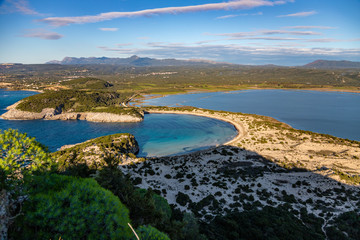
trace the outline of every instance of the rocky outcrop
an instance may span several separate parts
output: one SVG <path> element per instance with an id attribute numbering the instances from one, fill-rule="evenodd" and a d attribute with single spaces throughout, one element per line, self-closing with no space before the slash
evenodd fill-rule
<path id="1" fill-rule="evenodd" d="M 1 115 L 2 119 L 19 120 L 32 120 L 36 119 L 57 120 L 85 120 L 95 122 L 139 122 L 143 120 L 143 116 L 136 116 L 124 114 L 118 114 L 102 112 L 61 112 L 56 109 L 52 108 L 44 108 L 41 112 L 37 113 L 38 112 L 32 112 L 24 111 L 16 109 L 16 106 L 21 102 L 18 102 L 8 107 L 7 108 L 7 112 Z"/>
<path id="2" fill-rule="evenodd" d="M 139 146 L 134 136 L 127 133 L 121 133 L 92 139 L 85 142 L 73 145 L 64 145 L 59 151 L 52 154 L 57 160 L 61 169 L 65 170 L 69 168 L 83 164 L 87 166 L 87 168 L 95 170 L 100 169 L 104 166 L 115 165 L 138 161 L 135 154 L 139 152 Z"/>
<path id="3" fill-rule="evenodd" d="M 44 119 L 51 120 L 85 120 L 93 122 L 139 122 L 143 120 L 143 118 L 141 117 L 129 115 L 123 115 L 110 113 L 98 112 L 72 112 L 68 113 L 64 113 L 51 116 L 44 116 Z"/>
<path id="4" fill-rule="evenodd" d="M 4 119 L 23 120 L 28 120 L 41 119 L 45 118 L 48 119 L 52 117 L 56 114 L 55 111 L 55 109 L 51 108 L 47 108 L 43 109 L 40 113 L 34 112 L 32 112 L 22 111 L 15 108 L 11 108 L 5 113 L 0 116 Z"/>

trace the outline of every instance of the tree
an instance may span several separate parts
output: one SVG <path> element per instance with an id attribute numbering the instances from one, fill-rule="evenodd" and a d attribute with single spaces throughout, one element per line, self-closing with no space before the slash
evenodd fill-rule
<path id="1" fill-rule="evenodd" d="M 94 179 L 78 178 L 74 177 L 52 174 L 41 176 L 34 176 L 33 181 L 27 184 L 29 191 L 29 199 L 24 205 L 24 216 L 17 223 L 16 230 L 13 234 L 15 239 L 58 239 L 61 237 L 63 239 L 128 239 L 132 237 L 131 229 L 127 226 L 130 221 L 128 214 L 128 210 L 120 201 L 120 200 L 109 191 L 102 188 Z"/>
<path id="2" fill-rule="evenodd" d="M 105 167 L 99 171 L 96 177 L 97 182 L 103 187 L 109 190 L 120 199 L 120 201 L 128 207 L 133 225 L 136 228 L 142 225 L 151 225 L 157 229 L 168 234 L 173 239 L 182 239 L 182 231 L 183 223 L 172 218 L 172 211 L 166 200 L 162 197 L 156 194 L 150 189 L 146 190 L 137 188 L 133 185 L 129 177 L 124 175 L 117 167 Z"/>
<path id="3" fill-rule="evenodd" d="M 8 227 L 19 213 L 23 199 L 22 185 L 28 175 L 35 171 L 47 170 L 52 166 L 53 162 L 46 148 L 42 145 L 26 135 L 17 131 L 17 130 L 10 129 L 5 131 L 0 130 L 0 207 L 0 239 L 7 239 L 7 231 Z"/>
<path id="4" fill-rule="evenodd" d="M 97 174 L 96 179 L 99 184 L 103 187 L 109 190 L 116 196 L 129 208 L 130 212 L 130 217 L 133 221 L 134 227 L 147 224 L 151 224 L 157 227 L 156 225 L 164 220 L 164 216 L 163 212 L 156 208 L 153 196 L 154 193 L 151 191 L 140 191 L 135 188 L 132 183 L 128 176 L 123 175 L 120 169 L 114 168 L 104 168 Z"/>
<path id="5" fill-rule="evenodd" d="M 137 229 L 137 233 L 140 239 L 143 240 L 170 240 L 170 239 L 166 234 L 161 232 L 155 228 L 151 226 L 141 226 Z"/>

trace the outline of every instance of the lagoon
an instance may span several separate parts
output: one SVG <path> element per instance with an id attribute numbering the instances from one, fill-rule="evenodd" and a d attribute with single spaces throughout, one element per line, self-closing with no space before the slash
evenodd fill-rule
<path id="1" fill-rule="evenodd" d="M 99 123 L 76 120 L 65 121 L 51 120 L 8 120 L 0 119 L 0 129 L 6 129 L 10 128 L 17 129 L 22 132 L 27 132 L 29 136 L 36 137 L 37 140 L 48 147 L 50 151 L 55 151 L 63 145 L 79 143 L 93 138 L 116 133 L 130 133 L 134 135 L 140 146 L 139 157 L 165 156 L 186 153 L 218 145 L 227 142 L 236 136 L 237 132 L 232 124 L 214 119 L 190 115 L 164 114 L 146 114 L 144 121 L 137 123 Z M 0 114 L 4 113 L 6 107 L 25 97 L 36 94 L 35 92 L 21 91 L 8 91 L 0 90 Z"/>
<path id="2" fill-rule="evenodd" d="M 315 132 L 328 134 L 343 138 L 360 141 L 360 93 L 340 92 L 325 92 L 305 90 L 288 90 L 268 89 L 266 90 L 246 90 L 226 92 L 197 93 L 191 94 L 168 95 L 164 97 L 145 100 L 142 105 L 170 106 L 175 107 L 181 105 L 191 106 L 208 109 L 247 113 L 269 116 L 286 123 L 297 129 L 307 130 Z"/>

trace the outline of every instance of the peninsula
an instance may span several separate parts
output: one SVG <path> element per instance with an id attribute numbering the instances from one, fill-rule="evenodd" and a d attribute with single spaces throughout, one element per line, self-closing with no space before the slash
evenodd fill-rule
<path id="1" fill-rule="evenodd" d="M 17 107 L 18 105 L 23 103 L 23 101 L 20 101 L 6 108 L 9 110 L 0 116 L 0 117 L 4 119 L 15 120 L 33 120 L 37 119 L 56 120 L 85 120 L 93 122 L 138 122 L 143 121 L 143 115 L 141 111 L 137 111 L 132 108 L 128 109 L 118 108 L 110 108 L 97 109 L 93 112 L 89 111 L 83 112 L 76 111 L 72 111 L 62 112 L 55 108 L 45 108 L 40 111 L 42 112 L 35 112 L 19 110 Z M 106 112 L 111 111 L 113 112 Z"/>
<path id="2" fill-rule="evenodd" d="M 46 91 L 42 93 L 28 97 L 8 107 L 6 112 L 0 116 L 5 119 L 28 120 L 38 119 L 55 120 L 84 120 L 96 122 L 138 122 L 143 120 L 143 113 L 133 108 L 128 108 L 125 104 L 132 95 L 124 93 L 120 94 L 106 89 L 112 85 L 102 80 L 90 78 L 78 79 L 70 83 L 72 88 L 78 85 L 82 86 L 80 90 L 72 90 L 66 89 L 55 91 Z"/>

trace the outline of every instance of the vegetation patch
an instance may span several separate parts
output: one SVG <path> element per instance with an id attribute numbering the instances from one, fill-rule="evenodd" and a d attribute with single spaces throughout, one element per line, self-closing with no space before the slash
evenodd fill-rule
<path id="1" fill-rule="evenodd" d="M 97 107 L 109 107 L 120 106 L 120 104 L 127 100 L 130 94 L 121 94 L 114 92 L 98 92 L 88 91 L 66 90 L 61 90 L 59 91 L 49 91 L 39 94 L 28 97 L 22 100 L 22 101 L 18 106 L 17 104 L 17 109 L 24 111 L 35 112 L 41 112 L 45 108 L 52 108 L 56 109 L 59 113 L 72 111 L 73 112 L 79 112 L 90 111 Z M 104 112 L 106 112 L 106 108 L 105 108 Z M 110 109 L 109 111 L 115 111 Z"/>
<path id="2" fill-rule="evenodd" d="M 128 158 L 134 158 L 139 149 L 137 141 L 133 135 L 126 133 L 120 133 L 96 138 L 74 146 L 52 153 L 52 156 L 58 160 L 59 168 L 63 171 L 68 171 L 75 167 L 83 166 L 90 170 L 94 171 L 105 166 L 116 165 L 120 164 Z"/>

